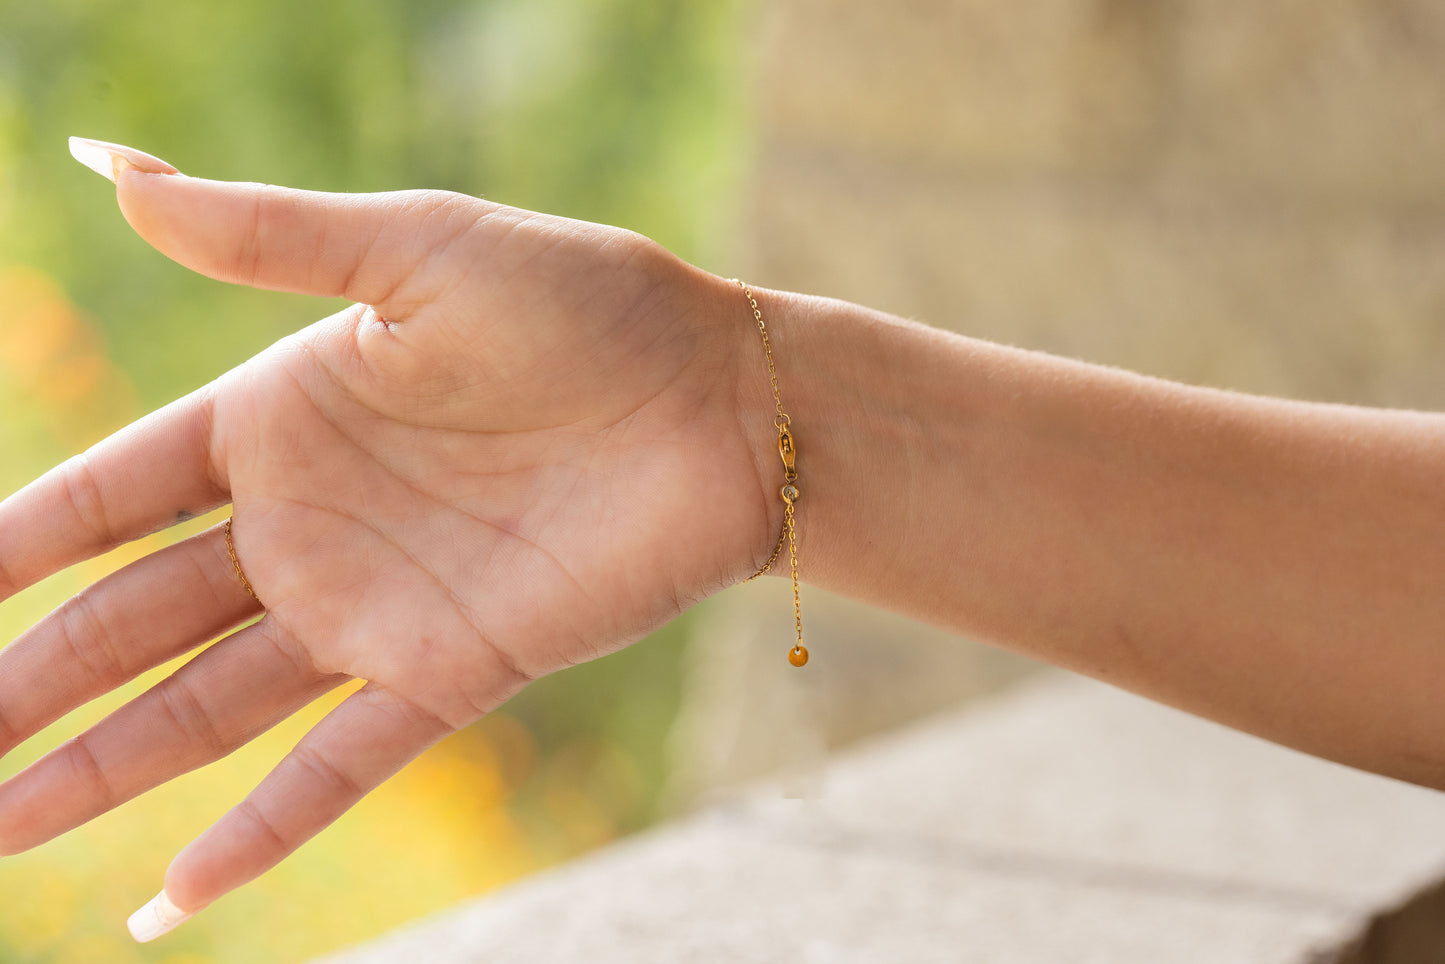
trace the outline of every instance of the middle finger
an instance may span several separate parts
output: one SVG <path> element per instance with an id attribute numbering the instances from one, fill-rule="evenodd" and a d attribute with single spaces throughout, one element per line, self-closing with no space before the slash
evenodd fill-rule
<path id="1" fill-rule="evenodd" d="M 144 672 L 199 645 L 259 613 L 260 608 L 235 577 L 225 545 L 223 527 L 219 526 L 149 555 L 104 578 L 67 601 L 0 652 L 0 756 L 67 713 Z"/>

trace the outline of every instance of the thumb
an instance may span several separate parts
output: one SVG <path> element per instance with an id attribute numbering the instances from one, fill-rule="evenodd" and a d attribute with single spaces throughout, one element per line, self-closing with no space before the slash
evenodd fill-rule
<path id="1" fill-rule="evenodd" d="M 463 199 L 461 195 L 418 191 L 372 194 L 340 194 L 305 191 L 263 184 L 217 181 L 188 177 L 160 159 L 124 146 L 71 137 L 71 152 L 81 162 L 116 181 L 118 204 L 129 223 L 146 241 L 180 264 L 213 278 L 262 288 L 335 297 L 381 307 L 392 301 L 425 254 L 444 238 L 429 236 L 451 218 L 431 216 Z"/>

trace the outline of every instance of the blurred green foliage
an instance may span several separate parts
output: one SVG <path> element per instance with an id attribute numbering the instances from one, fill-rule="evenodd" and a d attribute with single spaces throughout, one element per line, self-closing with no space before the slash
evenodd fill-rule
<path id="1" fill-rule="evenodd" d="M 1 494 L 122 424 L 204 383 L 290 331 L 338 308 L 338 304 L 223 285 L 179 269 L 136 238 L 116 211 L 106 183 L 68 158 L 64 141 L 71 133 L 132 144 L 197 175 L 346 192 L 439 186 L 525 207 L 631 227 L 704 265 L 718 258 L 744 147 L 734 0 L 258 0 L 236 5 L 157 0 L 0 0 L 0 462 Z M 386 931 L 403 920 L 641 826 L 655 818 L 668 724 L 676 710 L 679 642 L 686 628 L 677 625 L 615 656 L 542 681 L 492 718 L 434 749 L 285 866 L 213 908 L 160 944 L 140 948 L 123 935 L 123 917 L 156 890 L 169 857 L 251 787 L 326 707 L 318 706 L 215 767 L 175 783 L 36 851 L 0 863 L 0 961 L 223 962 L 295 960 Z M 155 539 L 57 577 L 0 606 L 0 641 L 12 638 L 68 593 L 159 543 Z M 157 678 L 153 675 L 62 722 L 0 763 L 6 776 Z"/>

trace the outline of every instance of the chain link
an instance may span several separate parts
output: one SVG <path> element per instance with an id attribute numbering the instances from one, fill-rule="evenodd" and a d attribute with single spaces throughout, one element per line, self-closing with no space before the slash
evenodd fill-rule
<path id="1" fill-rule="evenodd" d="M 224 537 L 229 556 L 236 576 L 244 589 L 257 603 L 261 603 L 261 601 L 247 578 L 241 566 L 234 545 L 232 531 L 233 519 L 228 518 L 224 526 Z"/>
<path id="2" fill-rule="evenodd" d="M 789 660 L 792 665 L 802 667 L 808 660 L 808 652 L 803 643 L 795 509 L 795 504 L 801 494 L 797 484 L 796 457 L 796 441 L 791 426 L 791 419 L 784 407 L 769 333 L 757 301 L 748 285 L 735 277 L 734 282 L 741 288 L 749 303 L 763 343 L 775 408 L 774 426 L 779 430 L 779 449 L 784 465 L 784 484 L 780 490 L 780 496 L 785 504 L 784 519 L 777 543 L 767 561 L 747 582 L 770 571 L 780 554 L 785 543 L 788 547 L 795 619 L 796 643 L 789 653 Z"/>
<path id="3" fill-rule="evenodd" d="M 778 539 L 768 559 L 757 572 L 744 581 L 749 582 L 769 572 L 780 554 L 783 547 L 787 540 L 787 528 L 786 524 L 780 529 Z"/>

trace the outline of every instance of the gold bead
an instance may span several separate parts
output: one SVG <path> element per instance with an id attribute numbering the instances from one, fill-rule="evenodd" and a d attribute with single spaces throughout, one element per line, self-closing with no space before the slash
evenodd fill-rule
<path id="1" fill-rule="evenodd" d="M 800 496 L 800 491 L 794 484 L 787 484 L 780 489 L 780 494 L 784 501 L 790 504 L 796 501 Z"/>
<path id="2" fill-rule="evenodd" d="M 796 645 L 789 653 L 789 662 L 796 667 L 803 667 L 807 662 L 809 657 L 807 649 L 800 645 Z"/>

